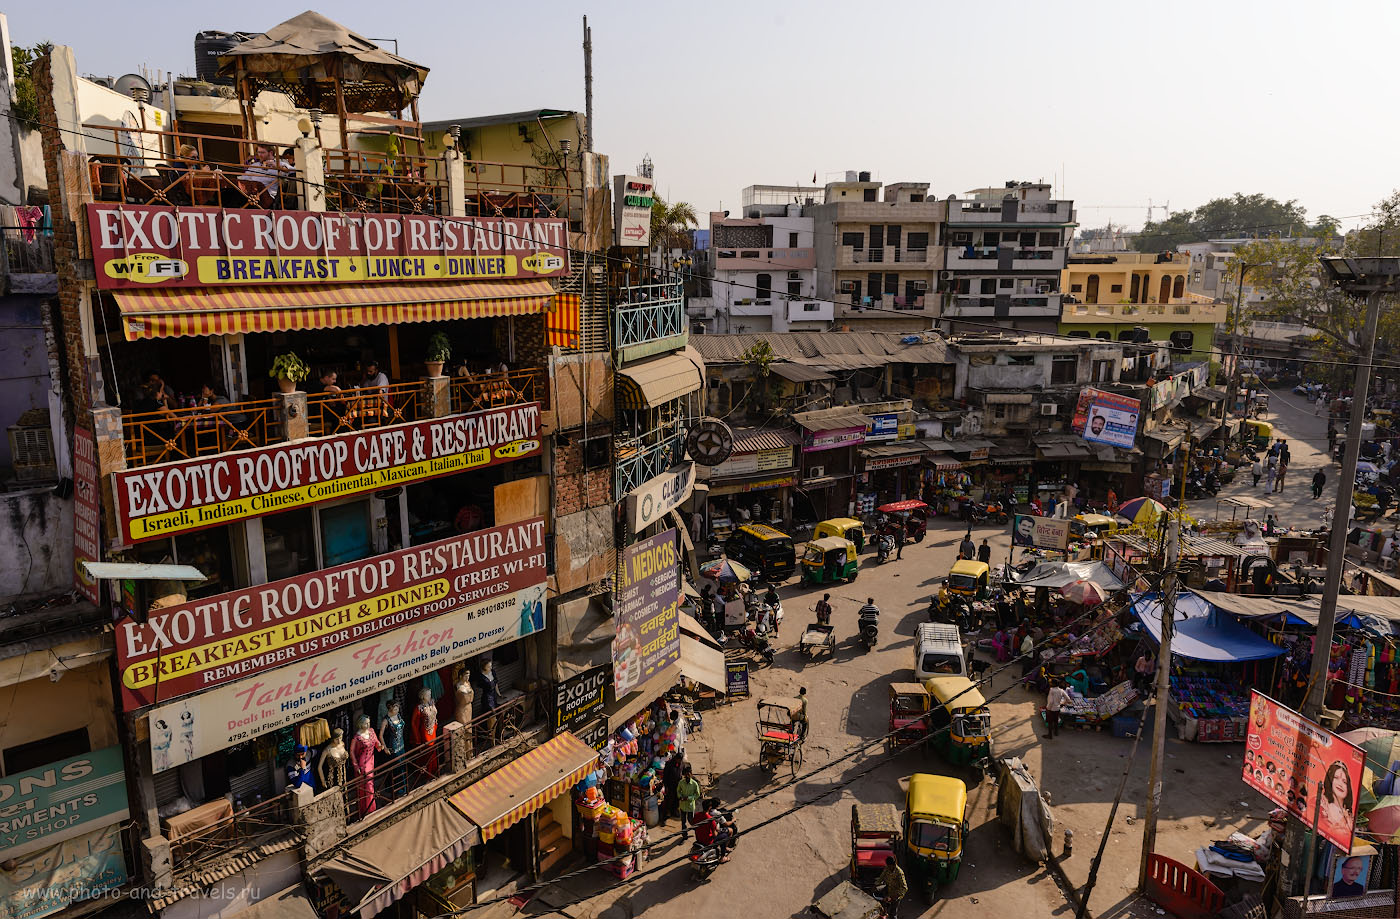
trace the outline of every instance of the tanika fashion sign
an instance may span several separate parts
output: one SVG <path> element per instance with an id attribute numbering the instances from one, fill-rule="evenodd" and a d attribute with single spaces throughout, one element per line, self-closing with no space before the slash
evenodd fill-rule
<path id="1" fill-rule="evenodd" d="M 273 513 L 532 456 L 542 451 L 539 403 L 531 403 L 354 433 L 292 442 L 271 447 L 113 473 L 119 531 L 125 543 L 131 544 L 219 525 L 238 519 Z"/>
<path id="2" fill-rule="evenodd" d="M 569 255 L 566 222 L 562 219 L 530 219 L 323 212 L 88 203 L 86 216 L 99 288 L 128 289 L 271 284 L 321 284 L 445 280 L 498 280 L 563 276 L 569 272 Z"/>
<path id="3" fill-rule="evenodd" d="M 116 626 L 117 657 L 123 705 L 126 711 L 166 701 L 252 676 L 274 666 L 294 663 L 389 631 L 450 613 L 464 606 L 544 584 L 547 574 L 544 518 L 535 519 L 473 532 L 292 578 L 199 599 L 172 608 L 152 611 L 144 623 L 125 617 Z M 543 609 L 526 611 L 542 619 Z"/>

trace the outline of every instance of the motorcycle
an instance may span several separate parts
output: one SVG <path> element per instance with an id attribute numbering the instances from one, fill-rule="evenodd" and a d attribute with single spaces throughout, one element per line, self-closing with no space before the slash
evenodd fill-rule
<path id="1" fill-rule="evenodd" d="M 753 626 L 749 626 L 743 630 L 740 636 L 741 645 L 747 650 L 759 657 L 765 665 L 773 664 L 776 653 L 766 635 L 760 635 Z"/>
<path id="2" fill-rule="evenodd" d="M 895 551 L 895 541 L 892 535 L 888 533 L 882 533 L 879 537 L 877 543 L 877 551 L 878 561 L 881 563 L 888 561 Z"/>
<path id="3" fill-rule="evenodd" d="M 859 638 L 865 649 L 869 651 L 876 645 L 878 638 L 878 616 L 871 614 L 862 614 L 859 621 Z"/>
<path id="4" fill-rule="evenodd" d="M 935 594 L 930 603 L 928 614 L 929 622 L 952 624 L 956 625 L 962 633 L 966 633 L 970 630 L 971 620 L 971 608 L 967 601 L 960 597 L 950 597 L 946 604 L 940 604 Z"/>
<path id="5" fill-rule="evenodd" d="M 697 880 L 704 881 L 714 872 L 721 862 L 722 850 L 718 841 L 709 845 L 702 844 L 698 840 L 693 843 L 689 855 L 689 859 Z M 731 853 L 736 847 L 739 841 L 738 825 L 730 811 L 717 808 L 715 811 L 716 819 L 725 826 L 725 832 L 730 834 L 728 841 Z"/>
<path id="6" fill-rule="evenodd" d="M 1005 524 L 1009 522 L 1009 517 L 1002 505 L 992 502 L 981 504 L 974 502 L 969 502 L 972 522 L 978 524 L 992 523 Z"/>

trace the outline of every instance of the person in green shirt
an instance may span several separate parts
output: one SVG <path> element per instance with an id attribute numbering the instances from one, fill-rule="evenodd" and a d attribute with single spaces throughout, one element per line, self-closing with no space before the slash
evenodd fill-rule
<path id="1" fill-rule="evenodd" d="M 886 866 L 879 877 L 877 885 L 885 888 L 884 899 L 886 906 L 886 914 L 889 919 L 897 919 L 897 913 L 900 902 L 908 892 L 908 886 L 904 873 L 893 856 L 886 858 Z"/>
<path id="2" fill-rule="evenodd" d="M 682 778 L 677 787 L 682 835 L 683 840 L 689 837 L 689 826 L 693 823 L 700 799 L 701 791 L 700 785 L 693 776 L 691 765 L 687 763 L 683 768 Z"/>

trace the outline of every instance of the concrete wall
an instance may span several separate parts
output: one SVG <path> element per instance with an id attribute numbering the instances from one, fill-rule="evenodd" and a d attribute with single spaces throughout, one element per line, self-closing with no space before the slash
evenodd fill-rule
<path id="1" fill-rule="evenodd" d="M 46 187 L 42 155 L 42 143 L 37 133 L 21 128 L 15 120 L 3 117 L 0 121 L 0 203 L 15 205 L 28 203 L 29 188 L 42 189 Z M 4 55 L 0 63 L 0 97 L 8 103 L 13 102 L 15 91 L 11 41 L 6 17 L 0 12 L 0 54 Z"/>
<path id="2" fill-rule="evenodd" d="M 4 690 L 10 698 L 9 707 L 0 713 L 0 745 L 7 748 L 42 740 L 66 732 L 86 728 L 92 749 L 98 750 L 118 743 L 108 663 L 104 659 L 93 662 L 72 661 L 56 683 L 46 676 L 17 683 Z"/>
<path id="3" fill-rule="evenodd" d="M 0 431 L 14 424 L 30 408 L 48 408 L 50 374 L 41 297 L 29 295 L 0 296 L 0 369 Z M 8 466 L 12 462 L 8 437 L 0 441 L 0 466 Z"/>
<path id="4" fill-rule="evenodd" d="M 79 113 L 84 124 L 162 131 L 172 130 L 171 113 L 156 105 L 135 102 L 132 98 L 86 79 L 76 80 L 76 90 Z M 85 141 L 87 153 L 113 155 L 129 150 L 128 145 L 141 149 L 143 157 L 155 161 L 163 159 L 167 155 L 159 137 L 132 132 L 122 136 L 120 150 L 113 132 L 88 129 Z"/>
<path id="5" fill-rule="evenodd" d="M 73 511 L 71 499 L 61 499 L 53 495 L 51 485 L 33 489 L 0 493 L 0 598 L 29 593 L 42 593 L 71 589 L 73 582 Z"/>

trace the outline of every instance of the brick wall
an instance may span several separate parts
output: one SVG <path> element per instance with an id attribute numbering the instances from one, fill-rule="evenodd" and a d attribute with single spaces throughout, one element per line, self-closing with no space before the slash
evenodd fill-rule
<path id="1" fill-rule="evenodd" d="M 565 445 L 556 444 L 554 451 L 555 503 L 554 514 L 558 517 L 566 516 L 585 509 L 608 506 L 611 502 L 612 467 L 584 471 L 582 444 L 575 440 Z"/>

